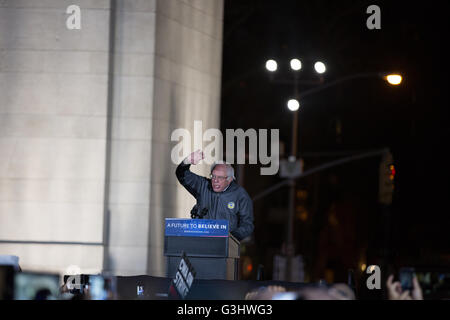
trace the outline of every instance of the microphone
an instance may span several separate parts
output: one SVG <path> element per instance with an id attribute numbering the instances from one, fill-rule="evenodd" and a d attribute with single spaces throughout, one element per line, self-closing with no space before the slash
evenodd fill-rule
<path id="1" fill-rule="evenodd" d="M 191 218 L 194 219 L 198 216 L 198 209 L 197 205 L 193 205 L 195 206 L 191 209 L 190 215 L 191 213 Z"/>
<path id="2" fill-rule="evenodd" d="M 199 212 L 198 206 L 196 204 L 191 210 L 191 218 L 194 219 L 203 219 L 203 218 L 208 212 L 208 208 L 204 208 Z"/>
<path id="3" fill-rule="evenodd" d="M 199 219 L 203 219 L 203 218 L 208 212 L 208 208 L 203 208 L 201 211 L 200 215 L 199 213 Z"/>

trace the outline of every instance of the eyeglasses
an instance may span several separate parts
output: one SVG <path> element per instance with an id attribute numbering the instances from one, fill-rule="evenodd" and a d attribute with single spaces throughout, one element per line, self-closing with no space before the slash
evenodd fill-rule
<path id="1" fill-rule="evenodd" d="M 216 176 L 212 174 L 210 174 L 210 178 L 213 180 L 219 180 L 221 182 L 225 180 L 226 179 L 228 178 L 225 176 L 226 177 L 222 176 Z"/>

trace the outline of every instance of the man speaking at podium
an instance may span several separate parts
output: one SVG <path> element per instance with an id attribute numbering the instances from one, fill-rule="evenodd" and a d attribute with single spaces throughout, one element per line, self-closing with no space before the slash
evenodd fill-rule
<path id="1" fill-rule="evenodd" d="M 210 179 L 194 174 L 189 170 L 190 166 L 198 164 L 204 157 L 203 151 L 198 150 L 192 153 L 179 164 L 176 170 L 176 176 L 180 183 L 196 198 L 197 202 L 196 208 L 199 216 L 206 219 L 223 219 L 229 221 L 230 233 L 240 241 L 245 238 L 249 237 L 252 233 L 254 228 L 253 221 L 253 206 L 252 201 L 247 192 L 235 182 L 234 170 L 230 164 L 220 163 L 216 163 L 212 165 L 210 173 Z"/>

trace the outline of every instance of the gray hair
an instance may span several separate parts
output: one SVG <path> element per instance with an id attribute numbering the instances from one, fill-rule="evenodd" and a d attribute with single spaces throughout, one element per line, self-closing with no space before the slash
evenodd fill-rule
<path id="1" fill-rule="evenodd" d="M 214 169 L 217 165 L 224 165 L 226 166 L 227 176 L 232 178 L 232 180 L 234 180 L 236 179 L 234 173 L 234 168 L 230 165 L 232 164 L 222 161 L 215 161 L 211 166 L 210 174 L 211 172 L 211 175 Z"/>

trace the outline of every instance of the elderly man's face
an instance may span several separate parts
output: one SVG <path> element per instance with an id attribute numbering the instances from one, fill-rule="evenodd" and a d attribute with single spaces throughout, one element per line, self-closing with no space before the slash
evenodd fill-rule
<path id="1" fill-rule="evenodd" d="M 215 166 L 214 170 L 212 171 L 212 175 L 211 180 L 213 191 L 217 192 L 221 192 L 230 184 L 231 180 L 232 179 L 227 177 L 227 173 L 226 166 L 220 164 Z"/>

